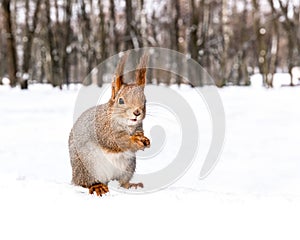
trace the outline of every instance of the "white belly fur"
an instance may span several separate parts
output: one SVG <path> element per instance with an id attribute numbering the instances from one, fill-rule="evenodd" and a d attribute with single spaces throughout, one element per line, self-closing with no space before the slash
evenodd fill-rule
<path id="1" fill-rule="evenodd" d="M 91 172 L 93 173 L 96 179 L 103 183 L 107 183 L 112 180 L 119 180 L 123 176 L 128 175 L 131 179 L 131 177 L 133 173 L 127 171 L 129 165 L 132 165 L 132 162 L 135 161 L 135 153 L 130 151 L 128 151 L 120 153 L 109 153 L 105 152 L 98 148 L 97 149 L 97 150 L 93 152 L 93 159 L 97 159 L 97 161 L 93 161 Z"/>

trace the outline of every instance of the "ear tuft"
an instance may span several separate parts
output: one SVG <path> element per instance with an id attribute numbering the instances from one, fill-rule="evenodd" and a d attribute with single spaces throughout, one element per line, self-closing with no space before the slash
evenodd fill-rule
<path id="1" fill-rule="evenodd" d="M 141 86 L 145 86 L 146 82 L 146 74 L 148 62 L 149 56 L 147 53 L 144 53 L 140 60 L 140 61 L 137 67 L 136 74 L 135 72 L 136 78 L 136 84 Z"/>
<path id="2" fill-rule="evenodd" d="M 116 69 L 115 76 L 115 78 L 113 82 L 112 83 L 112 99 L 114 99 L 115 98 L 123 83 L 123 75 L 124 69 L 128 55 L 128 54 L 125 53 L 120 60 Z"/>

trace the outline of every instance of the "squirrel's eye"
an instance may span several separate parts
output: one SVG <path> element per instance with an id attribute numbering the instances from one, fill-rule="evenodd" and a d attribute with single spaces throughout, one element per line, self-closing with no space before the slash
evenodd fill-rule
<path id="1" fill-rule="evenodd" d="M 124 104 L 124 102 L 123 98 L 119 98 L 118 103 L 120 104 Z"/>

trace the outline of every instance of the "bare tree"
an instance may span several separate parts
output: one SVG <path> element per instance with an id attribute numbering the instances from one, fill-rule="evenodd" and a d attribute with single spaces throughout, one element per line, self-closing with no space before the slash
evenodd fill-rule
<path id="1" fill-rule="evenodd" d="M 195 0 L 190 0 L 190 6 L 191 12 L 190 21 L 190 25 L 188 30 L 189 32 L 189 42 L 188 47 L 189 45 L 189 51 L 192 59 L 198 61 L 198 53 L 199 51 L 197 43 L 198 39 L 198 30 L 199 18 L 200 12 L 195 2 Z M 204 2 L 204 0 L 201 1 Z"/>
<path id="2" fill-rule="evenodd" d="M 61 77 L 60 64 L 59 59 L 60 61 L 59 51 L 58 47 L 57 36 L 54 32 L 54 26 L 57 26 L 57 22 L 53 24 L 50 13 L 51 11 L 51 7 L 50 0 L 45 0 L 46 13 L 46 17 L 47 21 L 46 23 L 48 28 L 47 33 L 48 46 L 48 50 L 47 54 L 49 57 L 49 62 L 48 60 L 49 67 L 47 68 L 47 72 L 46 74 L 48 77 L 49 82 L 54 86 L 52 87 L 56 87 L 58 86 L 61 90 L 63 82 Z"/>
<path id="3" fill-rule="evenodd" d="M 144 0 L 139 0 L 138 3 L 138 11 L 140 19 L 140 27 L 139 33 L 140 31 L 140 36 L 143 48 L 144 47 L 148 47 L 151 42 L 152 38 L 149 38 L 149 35 L 147 31 L 149 23 L 148 25 L 147 20 L 147 14 L 144 8 Z M 153 41 L 152 42 L 153 44 Z"/>
<path id="4" fill-rule="evenodd" d="M 71 35 L 72 37 L 71 21 L 72 11 L 71 0 L 65 0 L 64 28 L 64 37 L 62 43 L 62 54 L 61 58 L 62 62 L 61 65 L 63 73 L 63 78 L 66 82 L 67 86 L 68 85 L 70 81 L 69 78 L 70 77 L 69 70 L 70 65 L 69 62 L 69 57 L 71 50 Z"/>
<path id="5" fill-rule="evenodd" d="M 103 4 L 101 0 L 98 0 L 99 14 L 99 19 L 100 21 L 98 33 L 99 33 L 98 38 L 99 38 L 100 50 L 100 62 L 104 61 L 108 55 L 106 49 L 105 44 L 106 46 L 106 37 L 107 33 L 106 32 L 105 17 L 103 9 L 104 8 Z"/>
<path id="6" fill-rule="evenodd" d="M 134 35 L 133 26 L 133 18 L 132 1 L 130 0 L 126 0 L 126 26 L 125 36 L 124 40 L 126 44 L 126 50 L 131 49 L 135 48 L 133 47 L 138 47 L 137 41 Z"/>
<path id="7" fill-rule="evenodd" d="M 230 33 L 229 20 L 227 8 L 228 8 L 228 1 L 226 0 L 222 0 L 222 7 L 221 14 L 222 28 L 221 28 L 223 39 L 223 45 L 220 62 L 221 73 L 221 77 L 220 86 L 224 86 L 226 84 L 228 77 L 229 74 L 228 73 L 230 69 L 228 69 L 228 65 L 230 64 L 227 64 L 228 60 L 228 55 L 230 39 Z"/>
<path id="8" fill-rule="evenodd" d="M 2 5 L 4 20 L 4 30 L 6 35 L 7 47 L 7 66 L 10 83 L 11 86 L 14 87 L 16 86 L 18 82 L 17 75 L 17 59 L 16 50 L 15 33 L 13 32 L 12 25 L 11 9 L 10 7 L 11 1 L 9 0 L 4 0 L 2 1 Z"/>
<path id="9" fill-rule="evenodd" d="M 96 56 L 95 50 L 92 43 L 93 41 L 93 37 L 91 23 L 91 19 L 86 9 L 86 4 L 84 0 L 81 0 L 80 3 L 80 35 L 81 41 L 80 39 L 81 51 L 81 55 L 84 57 L 85 61 L 84 65 L 85 67 L 85 71 L 84 76 L 88 76 L 88 78 L 90 77 L 89 73 L 90 73 L 94 66 L 95 62 L 95 54 Z M 87 79 L 86 83 L 91 83 L 93 79 Z M 92 9 L 92 5 L 90 5 L 90 9 Z"/>
<path id="10" fill-rule="evenodd" d="M 278 0 L 280 6 L 281 12 L 280 14 L 284 17 L 284 21 L 282 23 L 283 27 L 287 34 L 288 40 L 288 71 L 291 77 L 291 80 L 290 85 L 293 86 L 292 77 L 292 69 L 295 65 L 296 64 L 300 64 L 300 56 L 299 58 L 300 50 L 300 42 L 299 29 L 300 25 L 299 20 L 299 13 L 297 14 L 296 6 L 292 5 L 291 1 L 286 1 L 285 4 L 282 0 Z M 292 8 L 294 12 L 293 13 L 294 18 L 290 18 L 289 15 L 289 9 Z"/>
<path id="11" fill-rule="evenodd" d="M 26 18 L 24 34 L 23 41 L 23 51 L 22 72 L 22 78 L 20 82 L 22 90 L 23 89 L 27 89 L 28 85 L 28 80 L 31 78 L 29 74 L 29 71 L 31 67 L 31 58 L 32 54 L 31 52 L 33 41 L 35 30 L 37 26 L 38 22 L 38 15 L 40 7 L 41 1 L 42 0 L 37 0 L 35 6 L 33 19 L 32 17 L 32 24 L 30 27 L 30 19 L 29 15 L 30 9 L 29 4 L 29 0 L 26 0 L 25 3 Z"/>
<path id="12" fill-rule="evenodd" d="M 273 80 L 274 74 L 276 70 L 277 59 L 278 55 L 279 41 L 279 34 L 278 17 L 273 1 L 274 0 L 268 0 L 272 10 L 272 28 L 271 47 L 270 55 L 269 68 L 269 73 L 267 76 L 267 84 L 271 87 L 273 87 Z"/>
<path id="13" fill-rule="evenodd" d="M 4 42 L 5 42 L 4 40 L 3 21 L 4 23 L 3 16 L 3 10 L 1 6 L 0 9 L 0 85 L 4 84 L 3 83 L 2 79 L 3 79 L 5 71 L 4 69 L 5 67 L 5 61 L 2 60 L 5 59 L 4 52 L 3 50 L 5 49 Z"/>
<path id="14" fill-rule="evenodd" d="M 117 22 L 115 10 L 115 4 L 114 0 L 110 0 L 110 27 L 111 35 L 113 36 L 112 40 L 113 54 L 117 53 L 119 50 L 119 41 L 117 27 Z M 103 8 L 102 6 L 102 10 L 103 12 Z"/>
<path id="15" fill-rule="evenodd" d="M 268 80 L 267 82 L 268 72 L 267 52 L 266 35 L 266 29 L 262 24 L 260 20 L 260 16 L 261 12 L 260 10 L 260 6 L 257 0 L 252 0 L 253 8 L 253 15 L 254 23 L 253 25 L 255 34 L 257 39 L 256 43 L 257 47 L 258 66 L 263 79 L 263 84 L 264 86 L 268 86 Z"/>
<path id="16" fill-rule="evenodd" d="M 233 66 L 230 66 L 234 69 L 236 68 L 235 66 L 237 65 L 238 72 L 236 81 L 235 85 L 250 85 L 250 80 L 248 72 L 248 64 L 249 64 L 247 60 L 249 58 L 249 54 L 247 54 L 247 50 L 250 46 L 249 36 L 247 24 L 248 12 L 247 0 L 244 0 L 244 8 L 242 12 L 241 11 L 242 16 L 240 17 L 237 13 L 237 19 L 236 24 L 240 30 L 239 33 L 239 37 L 237 43 L 235 39 L 230 40 L 232 41 L 231 48 L 235 45 L 237 45 L 237 52 L 236 56 L 237 58 L 237 62 L 233 62 Z M 242 23 L 243 22 L 242 26 L 238 25 L 242 19 Z M 230 59 L 233 56 L 229 56 Z"/>
<path id="17" fill-rule="evenodd" d="M 175 50 L 176 51 L 180 51 L 180 45 L 179 41 L 180 35 L 180 29 L 179 25 L 180 15 L 180 4 L 179 0 L 175 0 L 173 3 L 173 1 L 171 2 L 175 5 L 174 6 L 172 10 L 172 25 L 170 29 L 171 41 L 171 49 Z M 178 57 L 175 62 L 176 62 L 177 66 L 175 67 L 177 68 L 179 73 L 182 71 L 182 64 L 179 64 L 180 59 Z M 175 81 L 179 86 L 181 83 L 181 77 L 178 75 L 176 75 L 175 77 Z M 177 57 L 179 56 L 177 55 L 176 55 Z"/>

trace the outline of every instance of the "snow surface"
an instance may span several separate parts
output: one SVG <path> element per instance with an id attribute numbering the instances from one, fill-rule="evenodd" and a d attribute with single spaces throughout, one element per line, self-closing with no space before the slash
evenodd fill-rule
<path id="1" fill-rule="evenodd" d="M 224 105 L 226 117 L 226 140 L 221 158 L 216 167 L 208 177 L 200 181 L 198 177 L 208 147 L 212 129 L 210 123 L 208 111 L 193 89 L 186 87 L 176 90 L 186 98 L 194 108 L 200 122 L 199 131 L 201 136 L 198 157 L 187 173 L 176 183 L 163 190 L 148 194 L 129 194 L 125 192 L 111 190 L 109 194 L 101 198 L 88 194 L 86 189 L 70 185 L 71 175 L 67 143 L 69 132 L 72 126 L 74 105 L 80 85 L 61 92 L 46 85 L 31 85 L 27 92 L 5 86 L 0 86 L 0 239 L 147 239 L 299 239 L 300 201 L 300 161 L 299 157 L 300 113 L 298 106 L 300 99 L 299 88 L 280 87 L 270 90 L 257 87 L 231 87 L 218 90 Z M 164 151 L 149 164 L 145 161 L 138 161 L 138 173 L 155 171 L 169 163 L 166 159 L 159 162 L 159 157 L 174 154 L 171 146 L 166 145 Z M 152 110 L 152 121 L 161 121 L 176 124 L 171 118 L 161 118 L 161 112 Z M 172 140 L 173 136 L 167 136 L 167 142 Z"/>

